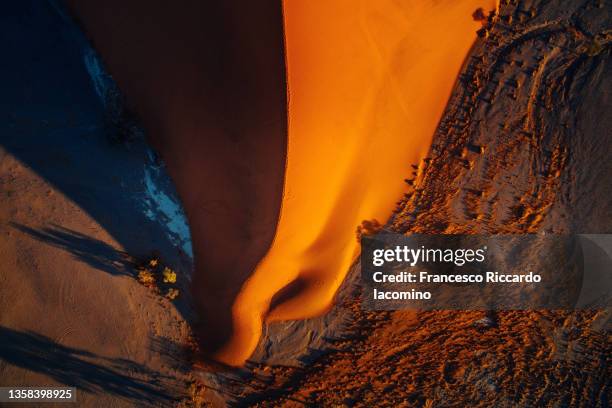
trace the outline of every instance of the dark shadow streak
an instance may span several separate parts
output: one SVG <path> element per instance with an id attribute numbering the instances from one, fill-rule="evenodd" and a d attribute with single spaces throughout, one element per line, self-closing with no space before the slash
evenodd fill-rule
<path id="1" fill-rule="evenodd" d="M 116 249 L 104 242 L 87 236 L 81 233 L 59 226 L 55 225 L 38 230 L 16 223 L 11 222 L 10 225 L 14 228 L 40 241 L 62 249 L 70 253 L 78 260 L 87 264 L 96 269 L 98 269 L 113 275 L 123 275 L 134 276 L 134 264 L 130 262 L 128 254 Z"/>
<path id="2" fill-rule="evenodd" d="M 166 404 L 177 399 L 178 391 L 170 386 L 168 377 L 163 377 L 141 365 L 129 360 L 104 358 L 83 350 L 63 346 L 42 335 L 29 332 L 22 332 L 0 326 L 0 359 L 9 364 L 46 375 L 63 385 L 76 387 L 80 390 L 90 393 L 98 394 L 102 393 L 136 401 L 141 404 Z M 141 377 L 136 378 L 131 375 Z"/>
<path id="3" fill-rule="evenodd" d="M 165 365 L 183 374 L 189 374 L 192 368 L 191 364 L 189 362 L 194 360 L 194 353 L 187 345 L 178 343 L 175 341 L 167 337 L 157 336 L 151 336 L 150 338 L 151 350 L 159 355 Z"/>

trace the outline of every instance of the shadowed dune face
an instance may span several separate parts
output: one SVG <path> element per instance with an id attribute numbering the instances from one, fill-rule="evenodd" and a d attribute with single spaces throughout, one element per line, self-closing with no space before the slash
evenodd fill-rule
<path id="1" fill-rule="evenodd" d="M 81 2 L 70 0 L 70 4 L 123 91 L 141 117 L 154 145 L 160 150 L 178 190 L 190 222 L 196 266 L 193 283 L 194 296 L 201 320 L 198 332 L 203 347 L 212 358 L 237 366 L 247 359 L 259 340 L 263 318 L 277 320 L 306 318 L 325 312 L 358 251 L 355 229 L 364 220 L 386 221 L 407 186 L 402 182 L 427 151 L 457 75 L 481 25 L 471 17 L 476 9 L 492 10 L 497 5 L 491 0 L 433 1 L 283 1 L 182 2 L 180 7 L 136 0 L 129 1 Z"/>
<path id="2" fill-rule="evenodd" d="M 168 2 L 136 0 L 68 1 L 69 6 L 92 41 L 131 106 L 141 118 L 152 144 L 160 153 L 175 184 L 190 224 L 196 268 L 193 278 L 193 292 L 200 319 L 198 334 L 205 349 L 212 354 L 234 334 L 232 306 L 241 287 L 269 248 L 278 218 L 282 192 L 286 150 L 286 91 L 283 40 L 282 10 L 278 1 L 215 1 L 186 0 L 170 6 Z"/>

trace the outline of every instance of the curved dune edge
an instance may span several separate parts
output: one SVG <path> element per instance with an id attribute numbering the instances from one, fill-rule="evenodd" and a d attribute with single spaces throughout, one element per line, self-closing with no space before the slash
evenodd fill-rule
<path id="1" fill-rule="evenodd" d="M 386 220 L 407 187 L 403 180 L 410 171 L 410 163 L 417 163 L 425 156 L 460 69 L 482 25 L 471 16 L 477 9 L 492 10 L 498 6 L 494 1 L 473 1 L 402 4 L 390 1 L 371 3 L 339 0 L 322 5 L 311 2 L 284 1 L 284 13 L 288 91 L 288 156 L 281 213 L 274 240 L 268 253 L 242 288 L 233 306 L 234 333 L 229 342 L 213 356 L 230 365 L 241 365 L 257 346 L 264 317 L 269 321 L 303 319 L 324 313 L 332 305 L 334 296 L 359 251 L 354 229 L 364 220 Z M 268 312 L 274 296 L 285 288 L 288 294 Z"/>
<path id="2" fill-rule="evenodd" d="M 154 148 L 159 152 L 179 195 L 189 223 L 195 265 L 191 288 L 198 321 L 192 324 L 203 352 L 208 355 L 224 345 L 234 333 L 231 309 L 238 292 L 270 247 L 279 215 L 286 156 L 286 91 L 282 9 L 278 0 L 235 0 L 220 2 L 188 0 L 175 4 L 142 0 L 94 0 L 86 2 L 66 0 L 68 6 L 100 54 L 105 65 L 125 97 L 126 105 L 138 115 Z"/>
<path id="3" fill-rule="evenodd" d="M 432 142 L 430 160 L 411 195 L 403 200 L 385 227 L 397 233 L 454 234 L 537 234 L 610 233 L 611 185 L 600 182 L 611 174 L 609 132 L 609 91 L 611 81 L 609 22 L 604 6 L 591 3 L 536 0 L 526 11 L 524 2 L 502 4 L 496 23 L 486 26 L 488 36 L 474 44 Z M 427 312 L 363 310 L 357 296 L 340 290 L 333 310 L 353 314 L 330 322 L 331 312 L 317 319 L 316 334 L 334 327 L 336 334 L 323 334 L 330 341 L 312 344 L 309 321 L 284 322 L 267 327 L 258 350 L 273 347 L 281 355 L 290 347 L 275 344 L 294 336 L 298 325 L 305 342 L 292 349 L 303 351 L 293 362 L 259 359 L 250 382 L 234 388 L 226 381 L 222 393 L 231 396 L 247 390 L 236 402 L 260 407 L 290 405 L 297 401 L 313 406 L 435 406 L 449 402 L 463 406 L 531 405 L 535 401 L 552 406 L 580 398 L 589 406 L 607 406 L 606 367 L 600 363 L 609 355 L 605 327 L 611 316 L 605 311 L 441 311 Z M 580 348 L 567 346 L 567 332 L 573 336 Z M 571 21 L 582 21 L 584 31 L 576 30 Z M 593 48 L 593 35 L 599 47 Z"/>
<path id="4" fill-rule="evenodd" d="M 141 1 L 69 2 L 72 7 L 127 99 L 140 116 L 154 146 L 159 150 L 177 189 L 190 224 L 195 260 L 192 291 L 200 321 L 195 330 L 205 355 L 228 365 L 242 365 L 257 346 L 264 320 L 273 321 L 306 318 L 324 313 L 333 303 L 334 296 L 359 250 L 354 230 L 364 220 L 386 221 L 407 187 L 403 180 L 426 153 L 457 76 L 482 24 L 472 17 L 477 9 L 492 10 L 498 5 L 492 0 L 410 2 L 337 0 L 321 3 L 286 0 L 282 8 L 277 0 L 256 3 L 238 0 L 226 3 L 188 2 L 179 8 Z"/>

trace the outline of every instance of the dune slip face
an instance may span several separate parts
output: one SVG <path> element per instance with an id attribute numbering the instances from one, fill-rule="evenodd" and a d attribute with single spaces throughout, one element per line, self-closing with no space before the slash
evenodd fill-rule
<path id="1" fill-rule="evenodd" d="M 262 316 L 271 321 L 308 318 L 325 312 L 331 306 L 335 294 L 360 250 L 354 231 L 365 220 L 377 220 L 384 223 L 407 188 L 404 178 L 412 172 L 411 163 L 418 163 L 426 156 L 434 133 L 460 69 L 481 25 L 472 15 L 481 8 L 485 15 L 497 7 L 494 1 L 427 2 L 359 1 L 308 2 L 287 0 L 284 4 L 288 93 L 288 154 L 281 214 L 272 247 L 243 288 L 234 306 L 238 335 L 218 354 L 222 360 L 238 362 L 247 357 L 259 338 Z M 272 309 L 267 313 L 272 298 Z"/>
<path id="2" fill-rule="evenodd" d="M 154 146 L 161 152 L 184 206 L 190 224 L 196 267 L 192 287 L 200 321 L 196 330 L 206 355 L 229 365 L 240 365 L 249 357 L 259 341 L 264 320 L 272 321 L 308 318 L 325 312 L 359 251 L 355 230 L 365 219 L 384 223 L 408 187 L 403 180 L 413 169 L 418 178 L 435 131 L 458 74 L 482 24 L 477 19 L 498 7 L 494 0 L 435 1 L 349 1 L 315 2 L 294 0 L 257 2 L 234 1 L 215 6 L 212 2 L 187 2 L 179 8 L 136 0 L 126 3 L 112 0 L 97 8 L 96 3 L 68 2 L 131 104 L 138 112 Z"/>

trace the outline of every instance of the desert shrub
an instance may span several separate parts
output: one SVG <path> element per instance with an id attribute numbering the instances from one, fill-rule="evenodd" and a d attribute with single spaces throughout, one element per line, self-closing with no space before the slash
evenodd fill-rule
<path id="1" fill-rule="evenodd" d="M 179 295 L 179 289 L 173 287 L 177 281 L 177 273 L 169 267 L 163 264 L 157 256 L 155 255 L 138 264 L 136 268 L 138 272 L 137 279 L 141 284 L 151 289 L 157 294 L 171 301 L 175 300 Z"/>
<path id="2" fill-rule="evenodd" d="M 138 276 L 138 281 L 142 284 L 149 287 L 155 285 L 156 281 L 155 275 L 150 270 L 146 269 L 143 269 L 139 271 Z"/>
<path id="3" fill-rule="evenodd" d="M 166 293 L 165 297 L 171 301 L 175 299 L 179 296 L 179 290 L 175 288 L 169 288 L 167 292 Z"/>
<path id="4" fill-rule="evenodd" d="M 176 281 L 177 277 L 175 272 L 171 269 L 167 267 L 165 267 L 162 273 L 164 283 L 176 283 Z"/>

